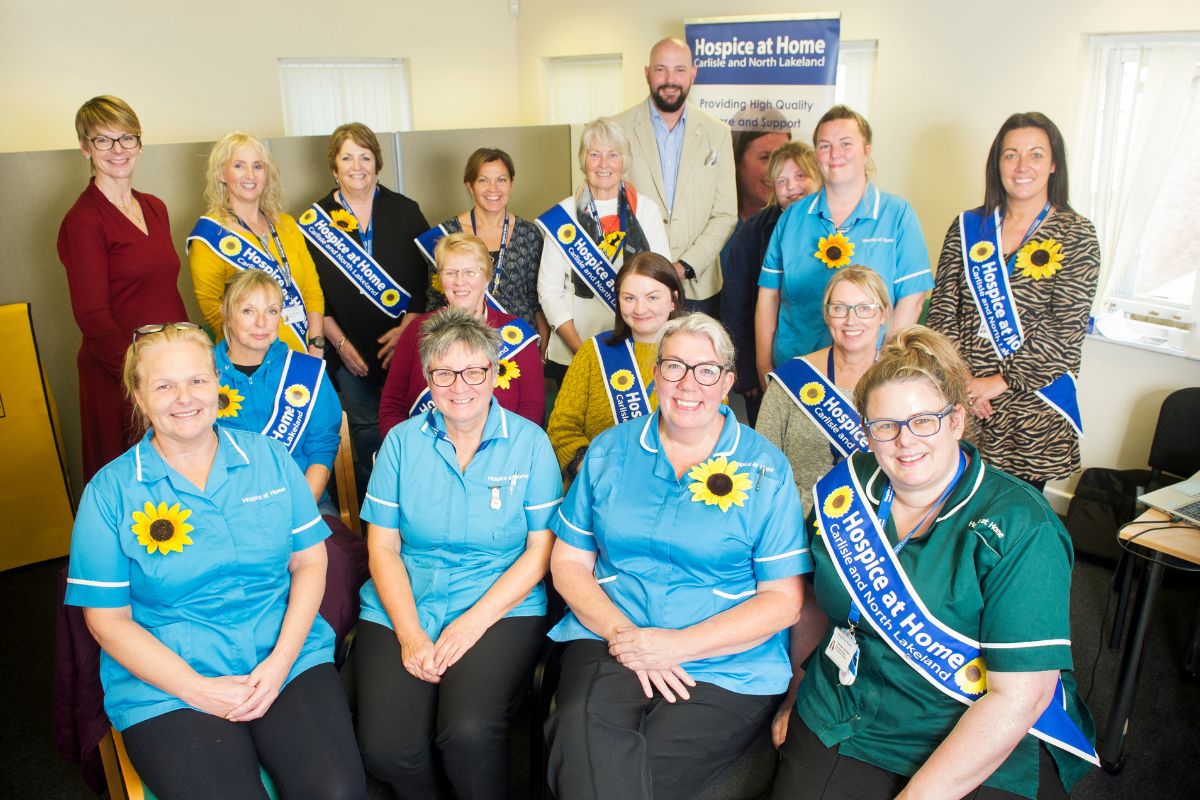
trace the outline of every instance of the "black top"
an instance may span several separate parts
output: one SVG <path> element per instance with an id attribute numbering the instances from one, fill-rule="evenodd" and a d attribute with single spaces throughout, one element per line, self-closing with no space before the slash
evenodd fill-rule
<path id="1" fill-rule="evenodd" d="M 411 295 L 409 313 L 420 313 L 426 310 L 429 275 L 426 263 L 413 239 L 430 227 L 416 202 L 381 185 L 373 204 L 371 225 L 373 229 L 373 256 L 383 269 Z M 325 302 L 325 314 L 334 318 L 372 372 L 378 373 L 383 369 L 376 354 L 379 348 L 378 337 L 401 322 L 384 313 L 362 293 L 337 267 L 309 241 L 308 247 L 316 266 Z M 341 208 L 332 191 L 317 203 L 328 212 Z M 331 340 L 328 355 L 334 358 L 337 342 Z M 359 231 L 348 234 L 361 242 Z"/>
<path id="2" fill-rule="evenodd" d="M 746 392 L 758 386 L 754 324 L 754 311 L 757 301 L 758 281 L 768 245 L 775 227 L 782 213 L 778 205 L 771 205 L 753 215 L 737 228 L 733 236 L 728 257 L 722 264 L 723 282 L 720 316 L 733 341 L 736 353 L 737 377 L 734 389 L 739 392 Z"/>

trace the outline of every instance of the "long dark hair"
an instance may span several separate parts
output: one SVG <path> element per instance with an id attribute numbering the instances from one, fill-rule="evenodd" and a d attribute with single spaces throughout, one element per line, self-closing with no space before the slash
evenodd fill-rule
<path id="1" fill-rule="evenodd" d="M 674 307 L 668 318 L 673 319 L 683 313 L 684 291 L 682 284 L 671 262 L 659 254 L 649 251 L 644 251 L 636 254 L 624 262 L 615 279 L 614 292 L 618 297 L 624 280 L 631 275 L 642 275 L 663 284 L 670 291 Z M 625 341 L 632 336 L 632 331 L 621 314 L 618 303 L 613 332 L 605 344 L 612 345 Z"/>
<path id="2" fill-rule="evenodd" d="M 999 166 L 1006 134 L 1013 130 L 1023 128 L 1037 128 L 1046 133 L 1050 144 L 1052 162 L 1055 166 L 1055 171 L 1049 174 L 1047 189 L 1049 201 L 1055 208 L 1075 212 L 1069 203 L 1069 189 L 1066 150 L 1064 140 L 1058 127 L 1046 116 L 1038 111 L 1012 114 L 1002 125 L 991 146 L 985 167 L 985 196 L 983 206 L 985 213 L 990 213 L 1005 206 L 1006 194 L 1001 181 Z"/>

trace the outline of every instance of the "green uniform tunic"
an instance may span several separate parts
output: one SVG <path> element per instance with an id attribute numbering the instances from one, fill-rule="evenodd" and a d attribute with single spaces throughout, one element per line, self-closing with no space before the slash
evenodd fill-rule
<path id="1" fill-rule="evenodd" d="M 1071 670 L 1069 603 L 1073 552 L 1067 533 L 1042 496 L 1026 483 L 983 463 L 973 445 L 962 443 L 970 462 L 928 533 L 903 548 L 898 558 L 915 590 L 932 615 L 956 631 L 979 642 L 989 670 L 1002 673 L 1061 670 L 1070 714 L 1094 742 L 1094 723 L 1077 692 Z M 824 541 L 813 545 L 815 597 L 832 624 L 812 657 L 799 692 L 798 713 L 827 748 L 839 744 L 839 753 L 902 775 L 912 776 L 953 729 L 967 706 L 941 692 L 898 656 L 864 619 L 856 631 L 861 653 L 857 680 L 851 687 L 840 686 L 837 667 L 824 653 L 835 625 L 846 626 L 851 601 L 832 564 Z M 1034 799 L 1038 783 L 1038 739 L 1027 734 L 1007 759 L 983 784 Z M 888 481 L 872 454 L 856 454 L 851 462 L 872 507 L 877 509 Z M 1050 746 L 1066 788 L 1089 770 L 1087 761 Z M 890 518 L 884 527 L 893 546 L 899 538 Z"/>

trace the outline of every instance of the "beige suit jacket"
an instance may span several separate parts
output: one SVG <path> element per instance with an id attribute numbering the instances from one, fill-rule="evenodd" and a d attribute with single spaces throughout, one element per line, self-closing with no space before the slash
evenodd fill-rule
<path id="1" fill-rule="evenodd" d="M 720 292 L 722 281 L 719 259 L 720 251 L 731 234 L 737 219 L 736 190 L 731 131 L 726 124 L 692 106 L 687 109 L 685 133 L 678 170 L 673 207 L 668 213 L 661 167 L 647 99 L 614 117 L 630 138 L 632 157 L 625 166 L 624 179 L 633 184 L 639 193 L 654 200 L 663 213 L 663 220 L 668 231 L 672 260 L 685 262 L 695 269 L 696 278 L 684 283 L 688 299 L 706 299 Z"/>

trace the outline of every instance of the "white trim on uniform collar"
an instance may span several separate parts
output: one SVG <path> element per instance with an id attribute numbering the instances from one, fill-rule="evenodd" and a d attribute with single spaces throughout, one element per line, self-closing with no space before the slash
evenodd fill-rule
<path id="1" fill-rule="evenodd" d="M 646 442 L 646 438 L 648 431 L 649 433 L 651 423 L 655 420 L 657 414 L 648 415 L 646 423 L 644 424 L 643 431 L 639 439 L 642 448 L 648 452 L 657 454 L 660 450 L 650 447 Z"/>
<path id="2" fill-rule="evenodd" d="M 141 445 L 145 439 L 139 441 L 135 447 L 135 466 L 136 478 L 140 483 L 143 479 L 142 462 L 140 451 Z"/>
<path id="3" fill-rule="evenodd" d="M 727 457 L 733 454 L 737 449 L 740 443 L 741 426 L 733 416 L 731 410 L 723 420 L 723 424 L 722 435 L 724 432 L 724 426 L 728 424 L 730 419 L 734 420 L 732 424 L 736 426 L 736 432 L 733 444 L 731 448 L 725 451 L 716 452 L 712 453 L 714 457 L 719 457 L 723 456 Z"/>
<path id="4" fill-rule="evenodd" d="M 227 429 L 222 428 L 221 431 L 224 434 L 231 445 L 241 456 L 243 460 L 247 465 L 250 464 L 250 460 L 245 452 L 238 446 L 233 437 Z"/>
<path id="5" fill-rule="evenodd" d="M 869 183 L 867 188 L 875 190 L 875 196 L 872 208 L 871 217 L 872 219 L 877 220 L 879 216 L 879 212 L 881 203 L 881 194 L 877 187 L 873 183 Z"/>
<path id="6" fill-rule="evenodd" d="M 811 215 L 812 214 L 817 213 L 817 208 L 819 200 L 821 196 L 821 192 L 819 191 L 814 194 L 812 201 L 810 203 L 806 213 Z"/>
<path id="7" fill-rule="evenodd" d="M 975 481 L 970 491 L 963 500 L 953 507 L 937 517 L 934 521 L 942 521 L 952 516 L 962 509 L 972 498 L 979 489 L 983 480 L 986 469 L 986 465 L 982 461 L 977 453 L 975 458 L 980 460 L 978 473 Z"/>
<path id="8" fill-rule="evenodd" d="M 501 430 L 501 436 L 506 439 L 509 437 L 507 423 L 507 413 L 504 408 L 497 404 L 497 408 L 500 412 Z"/>

